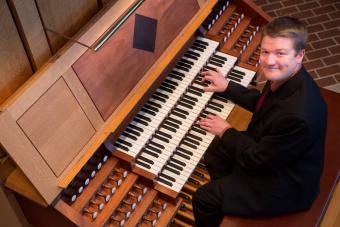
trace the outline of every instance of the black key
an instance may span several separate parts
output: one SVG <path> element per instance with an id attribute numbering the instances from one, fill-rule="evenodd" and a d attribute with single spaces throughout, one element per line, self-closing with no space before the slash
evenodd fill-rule
<path id="1" fill-rule="evenodd" d="M 195 90 L 195 91 L 200 93 L 201 94 L 205 92 L 201 89 L 194 86 L 192 86 L 188 89 L 191 90 L 189 89 Z"/>
<path id="2" fill-rule="evenodd" d="M 186 116 L 175 111 L 174 111 L 171 113 L 185 120 L 187 117 Z"/>
<path id="3" fill-rule="evenodd" d="M 140 156 L 137 158 L 143 161 L 152 165 L 155 163 L 153 161 L 146 158 L 142 156 Z"/>
<path id="4" fill-rule="evenodd" d="M 199 133 L 203 135 L 206 135 L 207 134 L 206 131 L 203 130 L 199 128 L 195 127 L 193 127 L 192 130 Z"/>
<path id="5" fill-rule="evenodd" d="M 200 40 L 196 39 L 195 42 L 202 44 L 206 46 L 210 45 L 207 43 L 209 42 L 207 42 Z"/>
<path id="6" fill-rule="evenodd" d="M 215 62 L 219 63 L 223 65 L 225 62 L 226 61 L 223 61 L 217 58 L 213 57 L 209 58 Z"/>
<path id="7" fill-rule="evenodd" d="M 198 99 L 194 97 L 187 95 L 182 96 L 185 97 L 187 99 L 189 99 L 195 102 L 198 102 Z"/>
<path id="8" fill-rule="evenodd" d="M 232 69 L 232 72 L 235 72 L 241 75 L 245 75 L 245 72 L 234 69 Z"/>
<path id="9" fill-rule="evenodd" d="M 226 103 L 228 103 L 228 100 L 227 99 L 223 97 L 218 95 L 214 95 L 213 98 L 223 102 Z"/>
<path id="10" fill-rule="evenodd" d="M 187 136 L 188 136 L 195 139 L 199 141 L 203 141 L 203 139 L 202 138 L 192 134 L 188 133 Z"/>
<path id="11" fill-rule="evenodd" d="M 162 84 L 162 86 L 163 86 L 169 89 L 174 90 L 177 88 L 171 84 L 168 83 L 164 81 Z"/>
<path id="12" fill-rule="evenodd" d="M 221 112 L 223 111 L 219 108 L 210 104 L 208 104 L 207 107 L 211 109 L 215 110 L 219 112 Z"/>
<path id="13" fill-rule="evenodd" d="M 115 146 L 122 149 L 126 151 L 129 151 L 129 148 L 119 143 L 115 143 L 114 146 Z"/>
<path id="14" fill-rule="evenodd" d="M 152 98 L 153 98 L 164 103 L 166 103 L 166 99 L 164 99 L 164 98 L 154 94 L 153 93 Z"/>
<path id="15" fill-rule="evenodd" d="M 196 103 L 183 97 L 181 100 L 183 102 L 187 103 L 188 105 L 195 106 Z"/>
<path id="16" fill-rule="evenodd" d="M 165 99 L 169 99 L 169 96 L 160 92 L 156 91 L 155 94 Z"/>
<path id="17" fill-rule="evenodd" d="M 210 103 L 210 104 L 223 109 L 225 107 L 221 104 L 217 103 L 213 101 L 208 102 Z"/>
<path id="18" fill-rule="evenodd" d="M 130 129 L 132 128 L 128 128 L 126 129 L 125 130 L 125 131 L 134 135 L 139 136 L 140 136 L 140 133 L 135 131 L 136 130 Z"/>
<path id="19" fill-rule="evenodd" d="M 190 51 L 187 51 L 187 53 L 190 53 L 188 54 L 198 57 L 202 56 L 198 53 L 193 51 L 188 50 Z"/>
<path id="20" fill-rule="evenodd" d="M 141 128 L 132 124 L 131 124 L 128 126 L 132 129 L 136 130 L 140 132 L 144 132 L 145 131 Z M 140 136 L 140 134 L 141 133 L 135 132 L 139 134 L 137 135 Z"/>
<path id="21" fill-rule="evenodd" d="M 179 129 L 179 126 L 178 125 L 171 122 L 167 120 L 166 121 L 165 119 L 164 124 L 168 125 L 177 129 Z"/>
<path id="22" fill-rule="evenodd" d="M 156 134 L 155 136 L 154 134 L 154 138 L 156 138 L 166 143 L 170 143 L 171 142 L 167 139 Z"/>
<path id="23" fill-rule="evenodd" d="M 243 76 L 239 74 L 232 72 L 230 72 L 229 75 L 230 75 L 237 78 L 242 79 L 243 79 Z"/>
<path id="24" fill-rule="evenodd" d="M 175 158 L 172 157 L 169 159 L 176 163 L 180 164 L 182 166 L 186 166 L 186 163 L 183 162 Z"/>
<path id="25" fill-rule="evenodd" d="M 181 61 L 180 60 L 177 64 L 177 66 L 181 66 L 187 68 L 187 69 L 191 69 L 192 67 L 192 66 L 188 64 Z"/>
<path id="26" fill-rule="evenodd" d="M 222 60 L 227 61 L 227 58 L 219 55 L 217 54 L 215 54 L 214 57 Z"/>
<path id="27" fill-rule="evenodd" d="M 200 81 L 196 80 L 195 79 L 194 83 L 199 85 L 202 86 L 206 87 L 208 84 L 205 82 Z"/>
<path id="28" fill-rule="evenodd" d="M 162 85 L 159 87 L 161 90 L 167 91 L 166 92 L 172 93 L 174 92 L 170 89 Z"/>
<path id="29" fill-rule="evenodd" d="M 181 147 L 178 147 L 177 150 L 181 151 L 181 152 L 191 156 L 193 156 L 193 152 L 190 151 Z"/>
<path id="30" fill-rule="evenodd" d="M 178 170 L 183 171 L 183 167 L 182 167 L 171 162 L 169 162 L 168 161 L 167 166 L 169 166 Z"/>
<path id="31" fill-rule="evenodd" d="M 179 125 L 182 125 L 182 122 L 178 120 L 171 117 L 168 117 L 167 119 Z"/>
<path id="32" fill-rule="evenodd" d="M 139 161 L 137 158 L 136 163 L 146 168 L 151 169 L 151 166 L 147 164 L 144 164 L 146 163 Z"/>
<path id="33" fill-rule="evenodd" d="M 124 131 L 122 134 L 122 135 L 131 139 L 137 141 L 137 137 L 134 136 Z"/>
<path id="34" fill-rule="evenodd" d="M 159 157 L 159 155 L 153 152 L 148 149 L 145 148 L 144 151 L 145 153 L 157 158 Z"/>
<path id="35" fill-rule="evenodd" d="M 152 121 L 150 118 L 140 114 L 137 114 L 137 117 L 145 121 L 150 122 Z"/>
<path id="36" fill-rule="evenodd" d="M 231 80 L 238 81 L 236 82 L 241 82 L 241 79 L 233 77 L 234 76 L 228 75 L 227 78 L 229 78 Z"/>
<path id="37" fill-rule="evenodd" d="M 174 81 L 167 79 L 165 79 L 166 82 L 175 86 L 178 86 L 178 83 Z"/>
<path id="38" fill-rule="evenodd" d="M 129 147 L 130 147 L 134 146 L 129 142 L 123 140 L 119 138 L 118 137 L 117 142 L 118 142 L 125 145 Z"/>
<path id="39" fill-rule="evenodd" d="M 169 171 L 179 175 L 181 173 L 178 171 L 173 169 L 166 166 L 163 168 Z"/>
<path id="40" fill-rule="evenodd" d="M 219 67 L 223 67 L 223 65 L 217 62 L 210 60 L 209 63 L 215 66 Z"/>
<path id="41" fill-rule="evenodd" d="M 196 46 L 191 46 L 192 49 L 202 52 L 204 52 L 204 49 Z"/>
<path id="42" fill-rule="evenodd" d="M 148 126 L 148 123 L 138 118 L 134 118 L 134 121 L 146 126 Z"/>
<path id="43" fill-rule="evenodd" d="M 190 47 L 194 49 L 197 48 L 203 49 L 202 50 L 203 53 L 205 48 L 206 50 L 206 46 L 202 45 L 198 44 L 200 43 L 195 43 L 195 41 L 192 46 Z"/>
<path id="44" fill-rule="evenodd" d="M 184 159 L 190 160 L 190 157 L 189 156 L 177 151 L 175 151 L 174 154 L 176 154 L 181 157 L 186 158 Z"/>
<path id="45" fill-rule="evenodd" d="M 146 145 L 146 148 L 152 150 L 150 151 L 158 152 L 156 153 L 160 154 L 163 152 L 161 150 L 157 148 L 150 145 L 151 144 L 153 143 L 151 141 L 150 144 Z"/>
<path id="46" fill-rule="evenodd" d="M 193 107 L 192 106 L 187 104 L 182 101 L 180 101 L 179 100 L 178 105 L 185 107 L 189 109 L 193 109 Z"/>
<path id="47" fill-rule="evenodd" d="M 159 112 L 160 111 L 156 108 L 148 104 L 145 104 L 144 106 L 145 108 L 155 112 Z"/>
<path id="48" fill-rule="evenodd" d="M 193 62 L 186 59 L 183 59 L 183 57 L 180 61 L 187 64 L 191 65 L 195 65 L 194 64 Z"/>
<path id="49" fill-rule="evenodd" d="M 207 110 L 204 110 L 203 113 L 207 115 L 210 114 L 216 116 L 216 114 L 211 112 Z"/>
<path id="50" fill-rule="evenodd" d="M 212 71 L 216 71 L 216 68 L 206 65 L 207 66 L 202 67 L 205 69 L 212 70 Z"/>
<path id="51" fill-rule="evenodd" d="M 197 149 L 197 146 L 194 145 L 185 141 L 183 141 L 182 144 L 192 148 L 195 149 Z"/>
<path id="52" fill-rule="evenodd" d="M 189 72 L 189 69 L 185 67 L 178 65 L 174 66 L 179 69 L 184 71 Z"/>
<path id="53" fill-rule="evenodd" d="M 196 91 L 190 88 L 189 87 L 188 92 L 189 92 L 198 96 L 202 96 L 202 93 Z"/>
<path id="54" fill-rule="evenodd" d="M 160 173 L 159 176 L 169 180 L 173 182 L 176 182 L 176 179 L 163 173 Z"/>
<path id="55" fill-rule="evenodd" d="M 156 116 L 156 113 L 155 112 L 150 110 L 143 107 L 142 110 L 142 111 L 151 115 Z"/>
<path id="56" fill-rule="evenodd" d="M 167 138 L 172 139 L 172 136 L 168 134 L 161 131 L 157 131 L 157 134 L 161 135 Z"/>
<path id="57" fill-rule="evenodd" d="M 175 128 L 167 126 L 168 125 L 162 125 L 162 127 L 168 130 L 176 133 L 177 131 Z"/>
<path id="58" fill-rule="evenodd" d="M 181 72 L 175 71 L 177 70 L 172 70 L 171 73 L 177 75 L 178 76 L 185 77 L 185 74 Z"/>
<path id="59" fill-rule="evenodd" d="M 148 101 L 149 105 L 154 106 L 154 107 L 159 109 L 163 107 L 159 104 L 152 101 Z"/>
<path id="60" fill-rule="evenodd" d="M 201 144 L 195 140 L 191 139 L 186 137 L 185 139 L 184 137 L 184 141 L 187 141 L 193 144 L 197 145 Z"/>
<path id="61" fill-rule="evenodd" d="M 162 145 L 152 141 L 150 141 L 150 145 L 152 145 L 159 148 L 163 150 L 164 149 L 166 148 Z"/>
<path id="62" fill-rule="evenodd" d="M 189 112 L 186 111 L 181 109 L 182 108 L 175 107 L 174 110 L 185 115 L 189 115 Z"/>
<path id="63" fill-rule="evenodd" d="M 198 60 L 198 57 L 195 56 L 188 53 L 185 53 L 184 56 L 188 58 L 195 59 L 193 60 Z"/>
<path id="64" fill-rule="evenodd" d="M 172 186 L 174 185 L 170 182 L 162 178 L 158 178 L 158 181 L 170 186 Z"/>
<path id="65" fill-rule="evenodd" d="M 183 80 L 183 78 L 179 76 L 173 74 L 169 74 L 168 76 L 181 81 Z"/>

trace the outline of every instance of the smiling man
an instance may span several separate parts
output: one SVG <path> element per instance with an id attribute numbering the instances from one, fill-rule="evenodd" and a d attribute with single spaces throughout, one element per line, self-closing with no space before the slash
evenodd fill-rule
<path id="1" fill-rule="evenodd" d="M 260 70 L 267 80 L 261 94 L 258 90 L 245 88 L 240 85 L 225 79 L 220 72 L 208 71 L 203 73 L 204 79 L 212 83 L 204 90 L 208 92 L 219 92 L 239 105 L 254 113 L 247 130 L 242 132 L 235 129 L 225 120 L 217 116 L 209 115 L 204 119 L 199 120 L 200 126 L 216 136 L 205 155 L 205 163 L 212 180 L 197 190 L 193 197 L 193 208 L 197 226 L 218 226 L 224 215 L 259 216 L 276 215 L 308 209 L 319 193 L 319 182 L 322 171 L 327 115 L 327 109 L 318 87 L 311 77 L 302 65 L 307 39 L 307 32 L 304 26 L 299 20 L 289 17 L 280 17 L 272 21 L 262 29 L 262 35 L 260 61 Z"/>

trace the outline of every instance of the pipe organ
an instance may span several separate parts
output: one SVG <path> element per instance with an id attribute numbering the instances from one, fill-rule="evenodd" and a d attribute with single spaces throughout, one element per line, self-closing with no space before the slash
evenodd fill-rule
<path id="1" fill-rule="evenodd" d="M 260 28 L 271 19 L 249 0 L 236 1 L 216 0 L 198 1 L 194 0 L 146 1 L 120 1 L 90 24 L 75 39 L 93 48 L 100 43 L 100 47 L 88 49 L 76 43 L 70 44 L 39 71 L 1 106 L 0 124 L 7 129 L 0 132 L 1 145 L 19 167 L 6 181 L 7 186 L 42 206 L 38 210 L 43 213 L 50 213 L 49 220 L 62 220 L 63 225 L 92 226 L 194 226 L 191 197 L 196 188 L 210 180 L 201 158 L 214 137 L 199 127 L 196 122 L 208 114 L 220 115 L 235 125 L 247 125 L 240 116 L 245 113 L 232 102 L 216 94 L 204 93 L 202 89 L 207 83 L 201 82 L 201 70 L 220 70 L 226 78 L 247 86 L 253 82 L 259 59 Z M 43 225 L 43 222 L 33 221 L 35 226 Z"/>

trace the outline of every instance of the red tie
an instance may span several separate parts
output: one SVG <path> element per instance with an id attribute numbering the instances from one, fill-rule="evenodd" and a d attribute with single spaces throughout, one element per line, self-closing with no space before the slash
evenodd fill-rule
<path id="1" fill-rule="evenodd" d="M 256 107 L 255 111 L 258 112 L 262 105 L 266 97 L 271 91 L 270 85 L 268 85 L 266 89 L 262 94 L 256 105 Z"/>

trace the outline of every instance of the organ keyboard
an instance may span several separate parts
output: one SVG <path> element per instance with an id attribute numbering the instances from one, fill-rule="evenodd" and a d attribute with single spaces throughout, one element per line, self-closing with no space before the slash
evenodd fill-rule
<path id="1" fill-rule="evenodd" d="M 0 143 L 20 167 L 7 181 L 8 186 L 27 197 L 32 198 L 16 186 L 17 176 L 21 176 L 33 190 L 34 200 L 44 206 L 51 206 L 61 214 L 49 216 L 58 219 L 55 223 L 60 226 L 166 226 L 173 220 L 173 225 L 193 225 L 193 220 L 190 194 L 210 179 L 200 159 L 214 137 L 199 127 L 196 121 L 210 113 L 231 120 L 240 110 L 233 103 L 218 94 L 204 93 L 202 89 L 208 83 L 201 81 L 200 71 L 219 69 L 225 77 L 247 87 L 255 76 L 259 54 L 259 28 L 270 19 L 250 1 L 219 1 L 215 0 L 201 1 L 192 0 L 186 1 L 172 0 L 163 5 L 160 1 L 144 1 L 136 11 L 97 52 L 78 48 L 75 43 L 58 59 L 43 71 L 6 104 L 0 116 L 0 123 L 9 128 L 11 134 L 0 133 Z M 134 18 L 136 14 L 157 19 L 157 33 L 154 53 L 133 48 Z M 95 44 L 100 35 L 114 23 L 110 9 L 98 22 L 94 21 L 92 31 L 85 31 L 81 39 L 85 39 L 90 45 Z M 36 226 L 47 225 L 41 220 L 32 220 Z M 125 9 L 133 8 L 134 1 L 122 1 L 131 3 Z M 48 209 L 34 208 L 43 213 L 49 213 Z M 156 13 L 153 8 L 163 9 Z M 93 30 L 102 32 L 94 35 Z M 105 23 L 107 28 L 100 28 Z"/>

